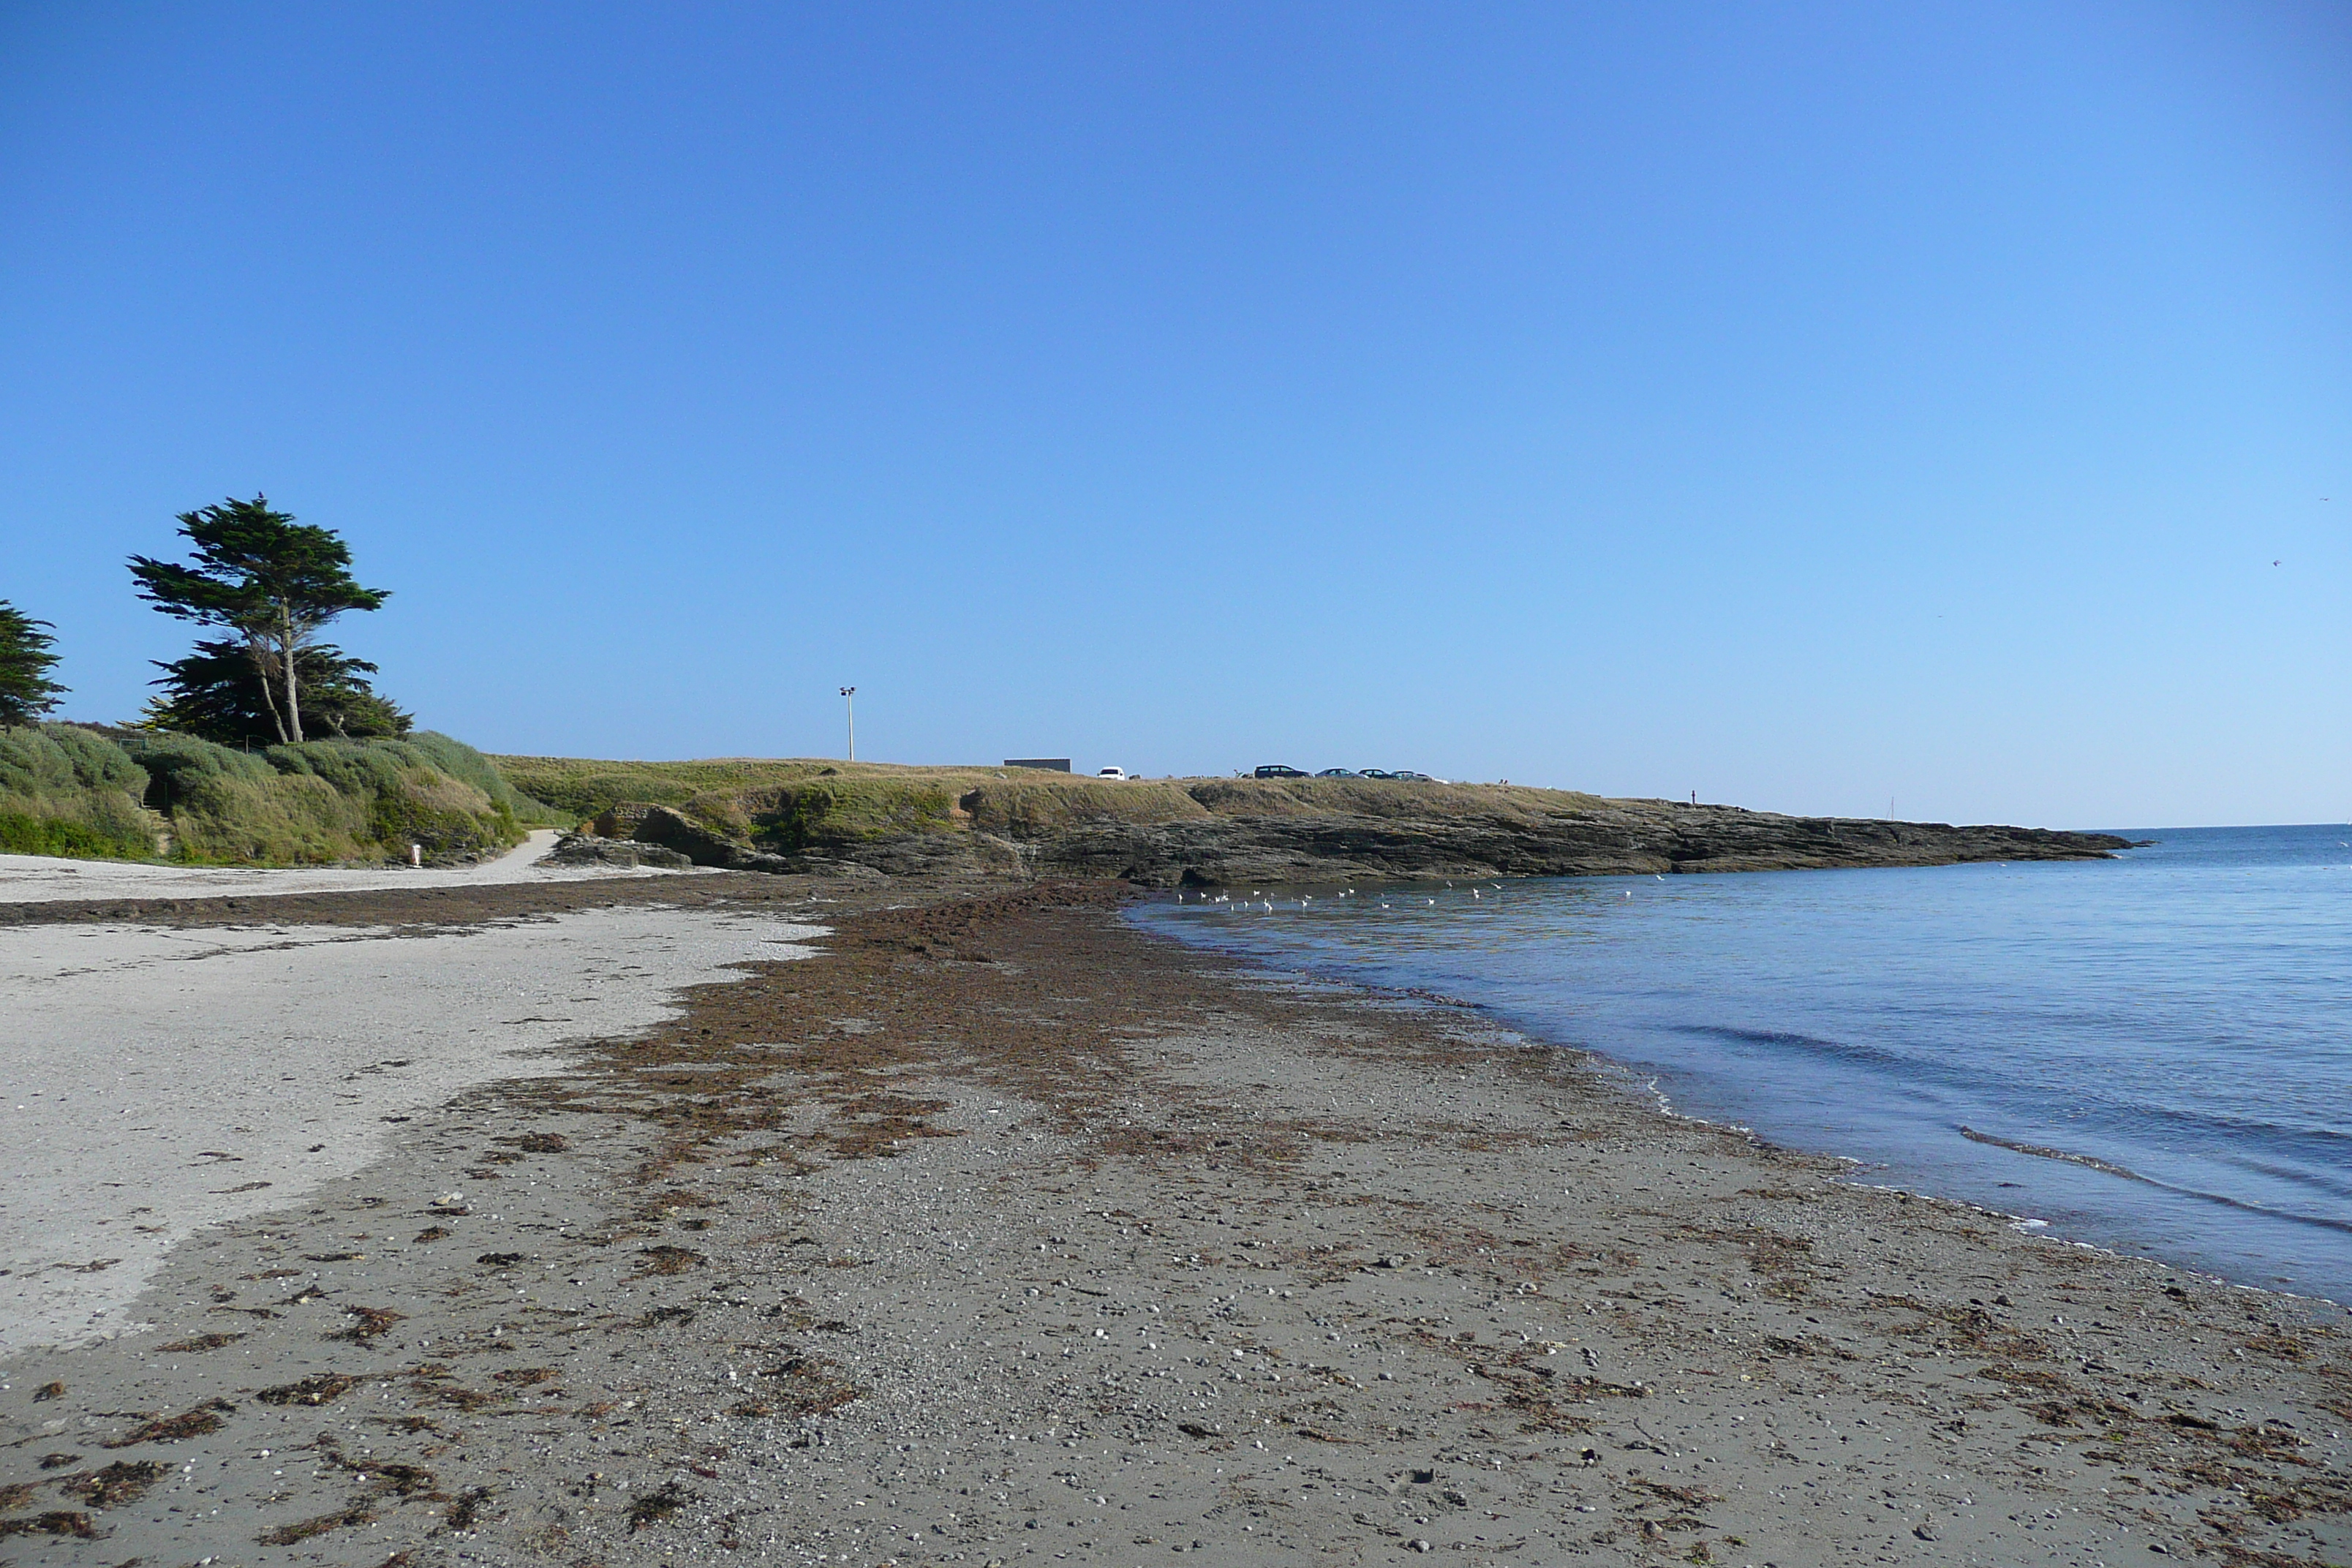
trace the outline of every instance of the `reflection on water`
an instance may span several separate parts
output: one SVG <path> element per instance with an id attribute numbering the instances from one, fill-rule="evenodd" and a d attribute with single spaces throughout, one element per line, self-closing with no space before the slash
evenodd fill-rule
<path id="1" fill-rule="evenodd" d="M 1853 1155 L 1872 1168 L 1864 1174 L 2050 1221 L 2057 1232 L 2263 1284 L 2352 1300 L 2352 828 L 2132 830 L 2160 842 L 2108 862 L 1371 886 L 1153 902 L 1134 915 L 1154 930 L 1315 973 L 1462 996 L 1538 1038 L 1595 1049 L 1653 1078 L 1680 1110 L 1748 1125 L 1773 1141 Z"/>

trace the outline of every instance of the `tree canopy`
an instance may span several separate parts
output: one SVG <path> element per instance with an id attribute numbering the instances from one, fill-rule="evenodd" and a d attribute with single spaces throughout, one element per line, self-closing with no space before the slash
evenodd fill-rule
<path id="1" fill-rule="evenodd" d="M 0 727 L 29 726 L 49 711 L 67 688 L 47 678 L 58 659 L 51 650 L 55 640 L 41 628 L 53 627 L 51 623 L 31 619 L 5 601 L 0 601 Z"/>
<path id="2" fill-rule="evenodd" d="M 265 745 L 282 739 L 269 681 L 242 642 L 207 639 L 181 659 L 156 663 L 165 675 L 152 684 L 163 689 L 144 713 L 141 727 L 182 733 L 229 746 Z M 409 733 L 414 719 L 373 689 L 369 678 L 378 669 L 373 663 L 351 658 L 332 645 L 314 642 L 298 651 L 296 668 L 302 700 L 300 718 L 304 740 L 392 738 Z"/>
<path id="3" fill-rule="evenodd" d="M 304 738 L 303 688 L 317 662 L 306 666 L 304 652 L 316 650 L 319 631 L 346 611 L 378 609 L 389 594 L 360 585 L 351 574 L 352 552 L 329 528 L 299 524 L 292 515 L 272 510 L 259 495 L 248 502 L 233 499 L 177 516 L 181 532 L 193 546 L 194 563 L 175 563 L 133 555 L 130 566 L 142 595 L 166 615 L 234 631 L 242 642 L 199 645 L 199 652 L 167 670 L 216 658 L 220 649 L 236 649 L 249 663 L 276 740 L 293 742 Z M 345 673 L 357 663 L 334 653 Z"/>

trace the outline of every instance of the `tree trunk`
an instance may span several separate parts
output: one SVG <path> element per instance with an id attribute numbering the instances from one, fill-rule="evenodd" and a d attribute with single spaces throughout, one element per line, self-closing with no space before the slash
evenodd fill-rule
<path id="1" fill-rule="evenodd" d="M 285 743 L 287 740 L 285 718 L 280 711 L 273 689 L 273 672 L 269 668 L 269 657 L 265 644 L 257 637 L 249 637 L 247 644 L 248 655 L 255 666 L 260 689 L 280 743 Z"/>
<path id="2" fill-rule="evenodd" d="M 296 664 L 296 637 L 290 615 L 281 619 L 281 640 L 283 650 L 284 676 L 288 717 L 288 727 L 291 730 L 293 742 L 299 742 L 304 738 L 300 717 Z"/>

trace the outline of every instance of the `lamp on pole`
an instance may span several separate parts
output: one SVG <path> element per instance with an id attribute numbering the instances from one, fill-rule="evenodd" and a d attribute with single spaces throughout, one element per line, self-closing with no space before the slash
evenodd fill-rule
<path id="1" fill-rule="evenodd" d="M 854 694 L 856 689 L 853 686 L 845 686 L 838 689 L 845 700 L 847 726 L 847 761 L 855 762 Z"/>

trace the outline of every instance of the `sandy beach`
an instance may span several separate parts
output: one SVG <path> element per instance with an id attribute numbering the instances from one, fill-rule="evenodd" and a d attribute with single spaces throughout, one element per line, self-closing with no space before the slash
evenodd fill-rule
<path id="1" fill-rule="evenodd" d="M 457 889 L 668 877 L 681 874 L 648 868 L 562 865 L 546 860 L 561 836 L 554 829 L 535 829 L 513 850 L 484 864 L 458 867 L 362 867 L 247 868 L 196 867 L 168 863 L 63 859 L 40 856 L 0 854 L 0 905 L 116 899 L 175 900 L 436 889 Z"/>
<path id="2" fill-rule="evenodd" d="M 137 1297 L 170 1247 L 206 1226 L 268 1212 L 380 1158 L 397 1128 L 475 1084 L 563 1071 L 566 1042 L 621 1036 L 662 1017 L 679 985 L 722 976 L 731 963 L 798 955 L 820 928 L 703 911 L 624 908 L 587 910 L 423 934 L 388 929 L 279 925 L 173 929 L 108 925 L 45 925 L 12 932 L 0 950 L 0 1008 L 8 1019 L 6 1095 L 0 1118 L 0 1356 L 36 1343 L 67 1343 L 121 1331 L 121 1310 Z"/>
<path id="3" fill-rule="evenodd" d="M 649 952 L 704 921 L 759 927 L 812 957 L 709 956 L 588 975 L 584 994 L 664 993 L 524 1078 L 510 1068 L 433 1086 L 349 1164 L 216 1215 L 185 1194 L 184 1226 L 102 1342 L 22 1350 L 0 1367 L 0 1561 L 52 1563 L 1089 1563 L 1327 1562 L 2097 1564 L 2181 1557 L 2268 1566 L 2352 1562 L 2352 1343 L 2344 1312 L 2024 1233 L 1996 1214 L 1849 1182 L 1846 1164 L 1658 1114 L 1602 1064 L 1527 1042 L 1460 1008 L 1288 982 L 1134 931 L 1109 884 L 994 889 L 713 874 L 686 880 L 152 905 L 131 924 L 68 904 L 0 933 L 19 977 L 70 934 L 100 976 L 199 934 L 233 964 L 281 955 L 205 1005 L 215 1021 L 357 931 L 433 956 L 601 912 L 619 950 Z M 553 1044 L 483 979 L 447 992 L 486 1062 Z M 300 1011 L 362 1036 L 372 993 L 325 986 Z M 127 1142 L 109 1180 L 156 1181 L 164 1163 Z M 256 941 L 261 902 L 285 944 Z"/>

